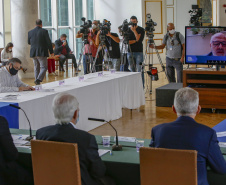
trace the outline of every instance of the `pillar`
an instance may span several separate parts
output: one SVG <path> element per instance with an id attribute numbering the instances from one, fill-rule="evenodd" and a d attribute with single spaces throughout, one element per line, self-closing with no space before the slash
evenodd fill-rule
<path id="1" fill-rule="evenodd" d="M 38 18 L 38 0 L 11 0 L 11 27 L 12 41 L 14 45 L 13 51 L 14 57 L 18 58 L 22 61 L 22 65 L 23 67 L 28 69 L 25 75 L 21 70 L 19 73 L 19 77 L 22 78 L 34 78 L 34 67 L 32 58 L 30 58 L 30 45 L 28 45 L 28 31 L 34 28 L 35 28 L 35 22 Z"/>

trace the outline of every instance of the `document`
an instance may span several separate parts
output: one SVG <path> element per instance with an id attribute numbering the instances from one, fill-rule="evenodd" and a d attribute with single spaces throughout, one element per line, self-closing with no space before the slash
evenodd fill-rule
<path id="1" fill-rule="evenodd" d="M 118 141 L 129 142 L 136 142 L 136 138 L 134 137 L 127 137 L 119 136 L 118 139 Z M 114 137 L 114 141 L 116 141 L 116 137 Z"/>
<path id="2" fill-rule="evenodd" d="M 30 135 L 22 135 L 12 134 L 13 141 L 16 147 L 30 148 L 30 142 L 25 139 Z"/>
<path id="3" fill-rule="evenodd" d="M 104 155 L 109 152 L 110 152 L 111 155 L 111 150 L 99 149 L 98 148 L 98 152 L 100 157 Z"/>

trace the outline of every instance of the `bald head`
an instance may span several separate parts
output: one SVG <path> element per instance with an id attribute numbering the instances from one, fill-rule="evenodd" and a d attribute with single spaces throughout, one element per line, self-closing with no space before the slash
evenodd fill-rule
<path id="1" fill-rule="evenodd" d="M 210 43 L 211 51 L 213 56 L 226 56 L 226 38 L 225 34 L 221 33 L 218 33 L 214 34 L 211 38 Z"/>
<path id="2" fill-rule="evenodd" d="M 167 26 L 167 31 L 171 34 L 169 35 L 173 35 L 175 32 L 175 27 L 173 23 L 168 23 Z"/>

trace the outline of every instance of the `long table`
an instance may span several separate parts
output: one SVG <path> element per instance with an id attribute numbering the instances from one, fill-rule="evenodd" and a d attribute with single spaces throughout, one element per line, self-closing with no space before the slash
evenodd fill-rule
<path id="1" fill-rule="evenodd" d="M 111 176 L 111 177 L 115 179 L 117 185 L 139 185 L 140 183 L 140 167 L 139 154 L 140 153 L 136 152 L 135 143 L 121 142 L 120 143 L 120 144 L 128 146 L 129 147 L 123 147 L 123 151 L 113 151 L 112 155 L 106 154 L 101 157 L 105 164 L 107 169 L 107 174 Z M 226 175 L 221 175 L 214 173 L 209 167 L 208 170 L 208 177 L 209 185 L 225 185 L 226 179 Z M 31 169 L 32 168 L 31 159 L 31 150 L 26 148 L 18 148 L 20 161 L 21 162 L 29 168 Z M 26 130 L 11 129 L 11 133 L 16 134 L 28 134 L 28 131 Z M 101 149 L 107 149 L 101 145 L 101 140 L 102 142 L 101 136 L 96 136 L 97 144 L 98 142 L 98 147 Z M 151 140 L 149 139 L 144 139 L 144 146 L 147 148 Z M 225 154 L 226 150 L 225 148 L 221 148 L 222 152 Z M 111 137 L 111 141 L 113 141 L 113 137 Z M 33 131 L 33 134 L 35 134 L 35 131 Z M 226 161 L 226 156 L 224 156 L 224 157 Z M 111 148 L 106 148 L 109 149 Z"/>
<path id="2" fill-rule="evenodd" d="M 27 114 L 32 126 L 32 129 L 36 130 L 47 125 L 55 124 L 55 120 L 51 108 L 53 99 L 58 93 L 67 92 L 75 96 L 79 100 L 80 118 L 80 122 L 76 125 L 79 129 L 87 131 L 91 130 L 105 123 L 101 123 L 88 121 L 88 117 L 98 118 L 107 120 L 107 121 L 119 119 L 122 115 L 122 108 L 136 109 L 145 104 L 145 98 L 142 83 L 141 74 L 137 72 L 117 72 L 113 74 L 110 72 L 104 72 L 102 77 L 98 77 L 98 73 L 94 73 L 86 75 L 84 81 L 80 82 L 78 77 L 65 79 L 65 85 L 59 87 L 59 81 L 43 84 L 43 89 L 54 89 L 53 92 L 28 91 L 11 93 L 1 93 L 0 97 L 10 94 L 17 94 L 19 99 L 8 102 L 18 103 L 19 106 L 24 109 Z M 28 129 L 28 124 L 25 116 L 24 116 L 22 111 L 19 111 L 19 122 L 18 127 L 14 127 L 12 128 Z M 1 102 L 5 102 L 2 99 Z"/>

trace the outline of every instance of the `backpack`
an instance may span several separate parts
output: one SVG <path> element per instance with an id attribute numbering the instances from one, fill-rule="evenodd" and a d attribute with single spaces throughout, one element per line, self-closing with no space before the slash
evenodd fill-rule
<path id="1" fill-rule="evenodd" d="M 180 38 L 179 37 L 180 32 L 176 32 L 176 38 L 179 43 L 181 47 L 181 54 L 183 50 L 183 49 Z M 166 34 L 166 39 L 165 39 L 167 43 L 167 41 L 169 36 L 170 35 Z"/>

